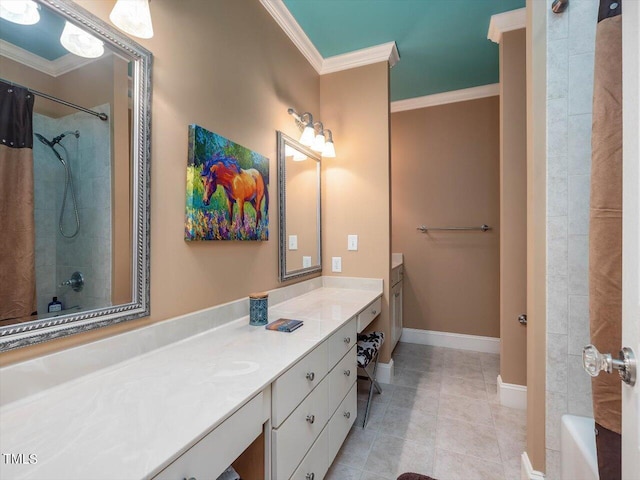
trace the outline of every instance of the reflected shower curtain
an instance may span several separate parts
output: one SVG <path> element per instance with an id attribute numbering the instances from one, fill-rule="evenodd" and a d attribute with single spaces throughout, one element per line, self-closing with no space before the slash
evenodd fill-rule
<path id="1" fill-rule="evenodd" d="M 33 146 L 33 132 L 32 125 L 34 97 L 28 90 L 12 86 L 4 82 L 0 82 L 0 326 L 8 319 L 32 315 L 36 310 L 35 248 L 34 195 Z"/>
<path id="2" fill-rule="evenodd" d="M 596 42 L 592 139 L 592 157 L 589 242 L 589 280 L 591 341 L 600 352 L 610 352 L 615 358 L 621 347 L 622 320 L 621 315 L 622 285 L 622 47 L 621 0 L 600 0 Z M 592 379 L 593 407 L 597 434 L 596 438 L 600 480 L 619 480 L 621 476 L 621 382 L 619 376 L 614 373 L 600 375 Z"/>

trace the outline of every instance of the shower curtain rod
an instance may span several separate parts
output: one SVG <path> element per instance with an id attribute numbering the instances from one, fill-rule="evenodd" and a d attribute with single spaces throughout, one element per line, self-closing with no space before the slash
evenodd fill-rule
<path id="1" fill-rule="evenodd" d="M 19 84 L 0 78 L 0 81 L 4 82 L 12 86 L 23 88 L 27 90 L 33 94 L 53 101 L 78 110 L 88 113 L 97 117 L 104 121 L 108 120 L 108 115 L 104 113 L 94 111 L 66 101 L 45 93 L 34 90 L 28 87 L 23 86 Z"/>

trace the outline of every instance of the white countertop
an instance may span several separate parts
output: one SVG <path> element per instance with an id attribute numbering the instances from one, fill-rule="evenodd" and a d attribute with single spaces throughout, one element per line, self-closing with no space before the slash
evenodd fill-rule
<path id="1" fill-rule="evenodd" d="M 284 317 L 304 320 L 304 326 L 290 334 L 268 331 L 262 327 L 249 327 L 247 316 L 229 323 L 7 404 L 0 408 L 0 452 L 38 455 L 34 465 L 8 465 L 0 458 L 0 477 L 16 479 L 139 479 L 153 476 L 227 418 L 288 368 L 370 303 L 380 296 L 383 291 L 322 287 L 269 308 L 269 321 Z"/>

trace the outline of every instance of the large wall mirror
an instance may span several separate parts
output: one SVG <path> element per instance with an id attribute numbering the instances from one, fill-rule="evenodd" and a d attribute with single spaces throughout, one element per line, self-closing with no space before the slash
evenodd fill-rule
<path id="1" fill-rule="evenodd" d="M 0 352 L 144 316 L 149 314 L 149 198 L 151 53 L 111 26 L 68 0 L 37 0 L 39 21 L 29 26 L 0 18 L 0 86 L 3 90 L 2 124 L 10 130 L 26 127 L 28 111 L 23 104 L 32 102 L 31 133 L 24 136 L 33 140 L 32 148 L 12 148 L 0 143 L 0 189 L 7 191 L 25 178 L 32 178 L 1 199 L 18 195 L 22 198 L 0 208 L 3 227 L 0 232 L 0 244 L 3 248 L 0 270 Z M 6 104 L 20 104 L 7 113 Z"/>
<path id="2" fill-rule="evenodd" d="M 322 267 L 321 254 L 321 211 L 320 154 L 304 146 L 282 132 L 277 132 L 278 148 L 278 178 L 280 209 L 279 222 L 279 280 L 283 281 L 321 271 Z"/>

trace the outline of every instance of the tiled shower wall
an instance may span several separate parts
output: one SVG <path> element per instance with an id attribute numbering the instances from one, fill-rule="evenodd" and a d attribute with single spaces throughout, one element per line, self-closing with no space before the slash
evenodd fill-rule
<path id="1" fill-rule="evenodd" d="M 582 370 L 581 351 L 589 342 L 588 249 L 591 137 L 595 36 L 599 0 L 573 0 L 565 13 L 555 14 L 548 10 L 547 27 L 547 338 L 546 383 L 546 479 L 554 480 L 560 479 L 560 419 L 564 413 L 592 416 L 590 377 Z"/>
<path id="2" fill-rule="evenodd" d="M 34 130 L 49 140 L 63 132 L 79 130 L 80 138 L 69 135 L 61 141 L 67 150 L 56 147 L 60 154 L 70 163 L 80 218 L 80 229 L 78 235 L 71 239 L 63 238 L 58 228 L 65 178 L 64 168 L 48 147 L 34 140 L 34 161 L 36 240 L 36 268 L 38 313 L 47 313 L 47 306 L 53 296 L 58 296 L 66 309 L 78 305 L 84 310 L 111 304 L 111 163 L 110 124 L 84 113 L 78 113 L 55 119 L 34 113 Z M 74 271 L 81 271 L 86 281 L 82 292 L 75 292 L 68 287 L 59 287 L 60 283 L 69 279 Z M 69 234 L 75 231 L 72 196 L 68 193 L 63 224 L 65 233 Z M 109 114 L 109 104 L 93 109 Z"/>

